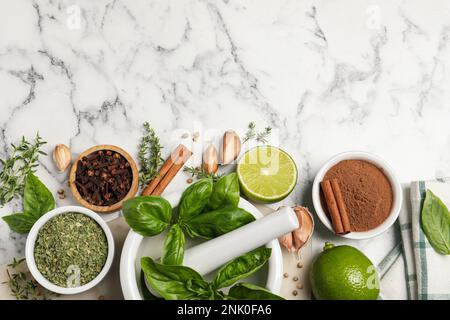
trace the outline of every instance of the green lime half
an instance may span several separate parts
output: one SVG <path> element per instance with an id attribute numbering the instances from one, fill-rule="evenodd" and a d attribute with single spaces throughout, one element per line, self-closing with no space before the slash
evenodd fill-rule
<path id="1" fill-rule="evenodd" d="M 293 190 L 296 184 L 298 172 L 294 161 L 287 153 L 277 147 L 269 146 L 258 146 L 246 152 L 239 161 L 237 167 L 237 172 L 239 179 L 242 192 L 248 198 L 253 201 L 268 203 L 278 202 L 287 197 Z"/>

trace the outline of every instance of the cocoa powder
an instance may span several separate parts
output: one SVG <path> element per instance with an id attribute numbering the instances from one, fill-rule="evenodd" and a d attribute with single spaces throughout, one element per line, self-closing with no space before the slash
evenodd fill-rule
<path id="1" fill-rule="evenodd" d="M 389 215 L 393 202 L 393 190 L 388 178 L 380 168 L 373 164 L 363 160 L 344 160 L 332 167 L 325 175 L 323 180 L 338 179 L 345 205 L 347 209 L 351 227 L 351 231 L 355 231 L 359 232 L 373 229 L 380 225 Z"/>

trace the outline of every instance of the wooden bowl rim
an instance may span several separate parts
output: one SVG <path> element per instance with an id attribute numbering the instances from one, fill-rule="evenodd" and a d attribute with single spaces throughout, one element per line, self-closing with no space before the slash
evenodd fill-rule
<path id="1" fill-rule="evenodd" d="M 72 193 L 75 199 L 83 206 L 96 212 L 103 213 L 112 213 L 117 211 L 121 209 L 123 202 L 135 196 L 138 190 L 139 182 L 139 174 L 136 163 L 129 153 L 123 149 L 117 146 L 113 145 L 97 145 L 92 147 L 91 147 L 81 153 L 76 159 L 72 165 L 69 176 L 69 185 Z M 79 161 L 84 157 L 90 154 L 100 150 L 109 150 L 114 151 L 120 154 L 129 162 L 132 173 L 132 183 L 130 189 L 127 194 L 123 199 L 116 203 L 112 205 L 108 206 L 99 206 L 93 205 L 83 199 L 77 188 L 75 184 L 76 172 L 77 166 Z"/>

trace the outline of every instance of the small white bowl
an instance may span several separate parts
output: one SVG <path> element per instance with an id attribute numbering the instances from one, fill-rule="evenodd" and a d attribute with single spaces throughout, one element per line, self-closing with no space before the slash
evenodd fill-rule
<path id="1" fill-rule="evenodd" d="M 329 169 L 338 163 L 344 160 L 364 160 L 373 164 L 382 169 L 389 180 L 391 184 L 393 192 L 393 203 L 390 214 L 385 221 L 376 228 L 363 232 L 351 232 L 340 236 L 351 239 L 368 239 L 379 235 L 387 230 L 396 220 L 398 218 L 401 207 L 403 194 L 401 185 L 397 179 L 392 168 L 388 164 L 388 163 L 376 155 L 366 152 L 356 151 L 347 152 L 341 153 L 328 160 L 321 168 L 318 172 L 313 183 L 312 194 L 314 208 L 319 218 L 328 229 L 334 233 L 334 231 L 330 220 L 323 209 L 320 194 L 320 183 Z"/>
<path id="2" fill-rule="evenodd" d="M 78 206 L 67 206 L 63 207 L 57 208 L 41 216 L 33 226 L 27 237 L 25 251 L 25 255 L 28 268 L 35 280 L 43 287 L 55 293 L 68 295 L 80 293 L 89 290 L 98 284 L 106 275 L 111 267 L 114 256 L 114 242 L 112 234 L 106 222 L 96 213 L 86 208 Z M 78 287 L 69 287 L 71 288 L 57 286 L 48 280 L 41 274 L 36 265 L 34 257 L 34 250 L 35 244 L 39 231 L 43 225 L 55 216 L 70 212 L 83 214 L 95 220 L 100 226 L 105 234 L 108 245 L 108 255 L 104 266 L 100 273 L 90 282 Z"/>

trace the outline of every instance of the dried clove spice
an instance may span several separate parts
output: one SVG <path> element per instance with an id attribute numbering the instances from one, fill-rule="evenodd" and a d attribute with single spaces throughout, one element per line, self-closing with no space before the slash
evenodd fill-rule
<path id="1" fill-rule="evenodd" d="M 129 163 L 121 154 L 111 150 L 99 150 L 84 157 L 78 161 L 75 182 L 76 187 L 82 198 L 92 205 L 101 206 L 110 206 L 122 200 L 127 194 L 131 188 L 132 182 L 132 171 Z"/>

